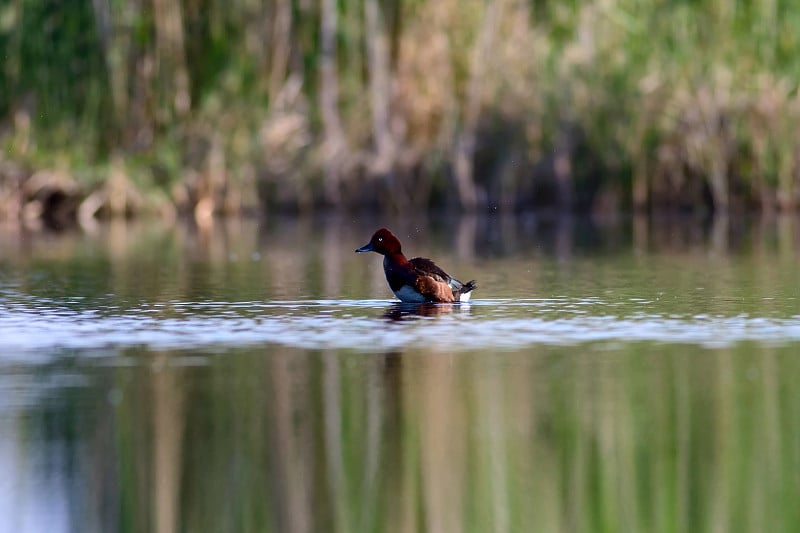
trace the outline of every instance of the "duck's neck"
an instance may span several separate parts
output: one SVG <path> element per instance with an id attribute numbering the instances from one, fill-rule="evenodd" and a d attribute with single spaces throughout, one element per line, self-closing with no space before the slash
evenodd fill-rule
<path id="1" fill-rule="evenodd" d="M 393 253 L 384 255 L 384 267 L 391 265 L 398 266 L 402 266 L 408 263 L 408 259 L 404 255 L 402 252 L 397 252 Z"/>

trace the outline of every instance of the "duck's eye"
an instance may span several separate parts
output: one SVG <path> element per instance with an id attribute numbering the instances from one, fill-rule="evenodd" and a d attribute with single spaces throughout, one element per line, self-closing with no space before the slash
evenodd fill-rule
<path id="1" fill-rule="evenodd" d="M 378 242 L 382 242 L 383 238 L 381 237 L 379 237 L 378 240 Z"/>

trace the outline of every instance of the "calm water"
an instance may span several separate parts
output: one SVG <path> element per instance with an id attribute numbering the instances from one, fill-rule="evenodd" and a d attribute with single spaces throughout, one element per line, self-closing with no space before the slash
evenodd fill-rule
<path id="1" fill-rule="evenodd" d="M 479 281 L 472 305 L 407 307 L 393 302 L 376 254 L 354 254 L 381 222 L 367 219 L 232 221 L 203 230 L 187 224 L 111 224 L 87 233 L 27 233 L 0 227 L 0 531 L 341 531 L 795 531 L 800 529 L 800 258 L 800 220 L 792 218 L 765 220 L 547 220 L 531 216 L 515 218 L 421 219 L 391 223 L 409 255 L 428 255 L 457 277 Z"/>

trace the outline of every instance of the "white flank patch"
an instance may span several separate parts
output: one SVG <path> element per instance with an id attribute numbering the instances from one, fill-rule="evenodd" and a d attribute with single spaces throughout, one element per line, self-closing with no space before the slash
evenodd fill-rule
<path id="1" fill-rule="evenodd" d="M 471 292 L 463 293 L 460 296 L 460 302 L 468 302 L 470 299 L 472 292 L 470 291 Z"/>
<path id="2" fill-rule="evenodd" d="M 404 284 L 398 291 L 394 291 L 395 296 L 403 302 L 412 303 L 423 303 L 427 300 L 420 294 L 412 288 Z"/>

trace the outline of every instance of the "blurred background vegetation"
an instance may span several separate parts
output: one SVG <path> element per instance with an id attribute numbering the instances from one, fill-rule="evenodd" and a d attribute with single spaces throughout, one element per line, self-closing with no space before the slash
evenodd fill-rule
<path id="1" fill-rule="evenodd" d="M 439 208 L 462 210 L 547 208 L 560 211 L 679 210 L 795 210 L 800 196 L 800 152 L 794 128 L 800 118 L 797 84 L 800 73 L 800 6 L 790 0 L 96 0 L 4 0 L 0 6 L 0 219 L 88 220 L 101 214 L 192 213 L 199 221 L 216 213 L 269 210 L 303 211 L 324 208 L 394 211 Z"/>

